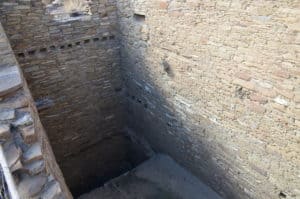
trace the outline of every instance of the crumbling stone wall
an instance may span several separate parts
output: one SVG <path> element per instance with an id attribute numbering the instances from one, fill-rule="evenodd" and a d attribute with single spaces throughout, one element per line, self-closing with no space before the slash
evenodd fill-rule
<path id="1" fill-rule="evenodd" d="M 27 86 L 13 52 L 7 39 L 0 22 L 0 141 L 4 151 L 9 168 L 12 173 L 21 198 L 39 198 L 43 199 L 50 198 L 72 198 L 66 185 L 61 172 L 57 164 L 46 134 L 42 126 L 35 106 Z"/>
<path id="2" fill-rule="evenodd" d="M 122 104 L 122 86 L 119 68 L 119 47 L 116 37 L 117 27 L 117 17 L 115 1 L 93 0 L 90 4 L 92 15 L 72 18 L 68 20 L 55 20 L 53 15 L 47 13 L 46 5 L 40 0 L 18 1 L 1 1 L 0 5 L 1 19 L 14 51 L 17 57 L 34 98 L 39 109 L 39 115 L 48 135 L 57 160 L 65 176 L 67 183 L 74 192 L 80 192 L 82 187 L 88 190 L 89 183 L 100 183 L 101 179 L 105 180 L 109 177 L 116 176 L 128 168 L 129 144 L 122 131 L 124 127 Z"/>
<path id="3" fill-rule="evenodd" d="M 299 1 L 229 1 L 159 0 L 150 1 L 136 0 L 119 0 L 118 5 L 119 24 L 121 37 L 122 72 L 126 83 L 127 111 L 129 125 L 146 137 L 157 151 L 167 153 L 203 179 L 226 198 L 251 198 L 255 199 L 280 198 L 300 198 L 299 183 L 300 159 L 300 91 L 299 46 L 300 42 L 299 23 L 300 18 Z"/>

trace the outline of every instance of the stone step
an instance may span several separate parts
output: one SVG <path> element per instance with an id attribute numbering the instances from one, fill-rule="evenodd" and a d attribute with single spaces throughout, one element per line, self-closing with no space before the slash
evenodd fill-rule
<path id="1" fill-rule="evenodd" d="M 21 179 L 18 185 L 18 191 L 19 193 L 22 198 L 31 198 L 39 194 L 42 190 L 47 181 L 47 177 L 43 175 L 38 175 L 38 176 L 31 177 L 33 176 L 26 176 Z"/>
<path id="2" fill-rule="evenodd" d="M 36 160 L 41 160 L 43 157 L 41 147 L 39 143 L 38 142 L 34 144 L 23 154 L 23 162 L 27 164 L 31 163 Z"/>
<path id="3" fill-rule="evenodd" d="M 27 164 L 26 163 L 23 167 L 23 171 L 32 176 L 35 175 L 39 174 L 40 173 L 45 170 L 45 165 L 43 160 L 38 160 L 31 163 Z"/>
<path id="4" fill-rule="evenodd" d="M 13 120 L 15 117 L 16 116 L 15 111 L 14 109 L 0 109 L 0 121 Z"/>
<path id="5" fill-rule="evenodd" d="M 21 128 L 20 131 L 21 129 L 21 134 L 23 139 L 26 144 L 31 144 L 35 142 L 36 142 L 37 138 L 35 132 L 34 125 L 29 125 L 31 126 L 26 126 Z"/>
<path id="6" fill-rule="evenodd" d="M 0 68 L 0 97 L 5 95 L 18 89 L 22 86 L 22 80 L 19 72 L 17 66 L 6 66 Z"/>
<path id="7" fill-rule="evenodd" d="M 15 144 L 11 142 L 12 143 L 6 143 L 5 148 L 4 146 L 4 151 L 7 162 L 11 172 L 13 172 L 23 167 L 20 160 L 22 152 L 21 153 L 21 149 L 17 148 Z"/>
<path id="8" fill-rule="evenodd" d="M 0 141 L 5 141 L 10 138 L 11 135 L 10 130 L 10 125 L 6 124 L 1 125 L 0 123 Z"/>
<path id="9" fill-rule="evenodd" d="M 60 199 L 64 198 L 62 196 L 62 191 L 60 187 L 60 184 L 56 181 L 52 181 L 50 182 L 46 185 L 45 190 L 39 197 L 39 199 Z"/>
<path id="10" fill-rule="evenodd" d="M 30 113 L 26 113 L 23 115 L 11 124 L 14 125 L 12 126 L 19 127 L 28 126 L 32 124 L 33 124 L 33 120 Z"/>

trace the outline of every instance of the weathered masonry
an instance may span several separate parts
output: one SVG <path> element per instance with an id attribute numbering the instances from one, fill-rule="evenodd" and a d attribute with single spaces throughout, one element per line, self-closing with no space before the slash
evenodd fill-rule
<path id="1" fill-rule="evenodd" d="M 31 178 L 37 178 L 42 186 L 29 197 L 49 196 L 66 198 L 77 197 L 132 169 L 152 156 L 154 152 L 167 154 L 224 198 L 253 199 L 300 198 L 300 4 L 298 0 L 262 1 L 258 2 L 237 0 L 228 1 L 166 0 L 92 0 L 88 1 L 62 0 L 1 0 L 0 5 L 0 21 L 3 27 L 0 32 L 0 137 L 5 141 L 3 145 L 13 158 L 11 172 L 16 178 L 16 184 L 36 181 Z M 17 125 L 24 116 L 28 123 Z"/>

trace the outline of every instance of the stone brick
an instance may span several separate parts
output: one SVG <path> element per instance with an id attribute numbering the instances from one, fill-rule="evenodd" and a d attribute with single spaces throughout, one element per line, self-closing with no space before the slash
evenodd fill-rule
<path id="1" fill-rule="evenodd" d="M 274 89 L 268 89 L 259 87 L 257 88 L 256 89 L 257 92 L 262 94 L 264 96 L 272 98 L 276 97 L 277 93 Z"/>
<path id="2" fill-rule="evenodd" d="M 289 99 L 293 99 L 294 95 L 293 91 L 291 91 L 281 90 L 277 89 L 277 93 Z"/>
<path id="3" fill-rule="evenodd" d="M 38 175 L 40 176 L 28 177 L 24 177 L 20 182 L 18 186 L 18 190 L 21 196 L 25 198 L 31 198 L 37 195 L 42 189 L 46 183 L 48 178 L 42 175 Z"/>
<path id="4" fill-rule="evenodd" d="M 255 84 L 252 82 L 246 81 L 239 79 L 234 79 L 233 82 L 233 84 L 236 84 L 241 86 L 245 88 L 250 90 L 254 90 L 255 88 Z"/>
<path id="5" fill-rule="evenodd" d="M 0 67 L 0 97 L 18 89 L 22 86 L 22 81 L 20 75 L 16 66 L 10 67 L 2 67 L 4 66 Z"/>
<path id="6" fill-rule="evenodd" d="M 23 159 L 24 163 L 30 163 L 36 160 L 38 160 L 42 159 L 43 156 L 41 148 L 39 143 L 37 143 L 33 144 L 27 151 L 25 151 L 23 155 Z"/>
<path id="7" fill-rule="evenodd" d="M 262 104 L 266 104 L 268 101 L 269 100 L 265 97 L 259 94 L 255 93 L 252 93 L 249 95 L 250 99 L 250 100 L 258 102 Z"/>
<path id="8" fill-rule="evenodd" d="M 287 71 L 283 70 L 277 70 L 273 72 L 274 75 L 279 77 L 287 79 L 290 78 L 290 75 Z"/>
<path id="9" fill-rule="evenodd" d="M 282 112 L 285 112 L 286 111 L 286 107 L 283 105 L 276 103 L 272 103 L 272 106 L 273 108 Z"/>
<path id="10" fill-rule="evenodd" d="M 279 96 L 278 96 L 272 100 L 275 100 L 273 101 L 281 105 L 288 106 L 289 102 L 281 97 Z"/>
<path id="11" fill-rule="evenodd" d="M 21 128 L 21 134 L 25 143 L 27 144 L 31 144 L 36 141 L 37 138 L 36 137 L 35 130 L 33 125 L 29 126 Z"/>
<path id="12" fill-rule="evenodd" d="M 0 121 L 11 120 L 15 118 L 15 110 L 13 109 L 3 109 L 1 110 L 0 108 Z"/>
<path id="13" fill-rule="evenodd" d="M 33 120 L 30 113 L 27 113 L 25 114 L 12 123 L 12 125 L 16 127 L 20 127 L 32 125 L 33 121 Z"/>
<path id="14" fill-rule="evenodd" d="M 8 140 L 6 139 L 10 138 L 11 134 L 10 133 L 10 125 L 1 125 L 0 123 L 0 140 Z"/>
<path id="15" fill-rule="evenodd" d="M 249 72 L 247 71 L 241 71 L 237 73 L 234 75 L 240 79 L 247 81 L 251 80 L 251 76 Z"/>
<path id="16" fill-rule="evenodd" d="M 21 154 L 22 154 L 20 149 L 16 147 L 14 143 L 10 143 L 5 146 L 5 156 L 7 160 L 8 165 L 11 171 L 12 172 L 20 168 L 20 160 Z"/>
<path id="17" fill-rule="evenodd" d="M 42 170 L 43 172 L 45 168 L 45 164 L 43 160 L 38 160 L 36 161 L 35 161 L 31 163 L 24 165 L 23 170 L 27 173 L 32 176 L 35 175 L 36 175 L 42 172 Z"/>

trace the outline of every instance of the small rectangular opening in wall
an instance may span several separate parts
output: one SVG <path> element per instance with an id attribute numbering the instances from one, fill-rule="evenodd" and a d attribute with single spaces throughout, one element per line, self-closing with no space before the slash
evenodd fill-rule
<path id="1" fill-rule="evenodd" d="M 134 16 L 134 20 L 138 22 L 144 22 L 146 17 L 145 15 L 135 13 Z"/>
<path id="2" fill-rule="evenodd" d="M 28 54 L 32 56 L 33 55 L 34 55 L 36 51 L 35 50 L 32 50 L 28 51 Z"/>
<path id="3" fill-rule="evenodd" d="M 47 52 L 47 48 L 41 48 L 40 51 L 40 53 L 44 53 Z"/>
<path id="4" fill-rule="evenodd" d="M 53 44 L 51 47 L 50 45 L 50 50 L 55 50 L 56 48 Z"/>
<path id="5" fill-rule="evenodd" d="M 25 54 L 23 53 L 18 53 L 18 57 L 23 58 L 25 58 Z"/>

